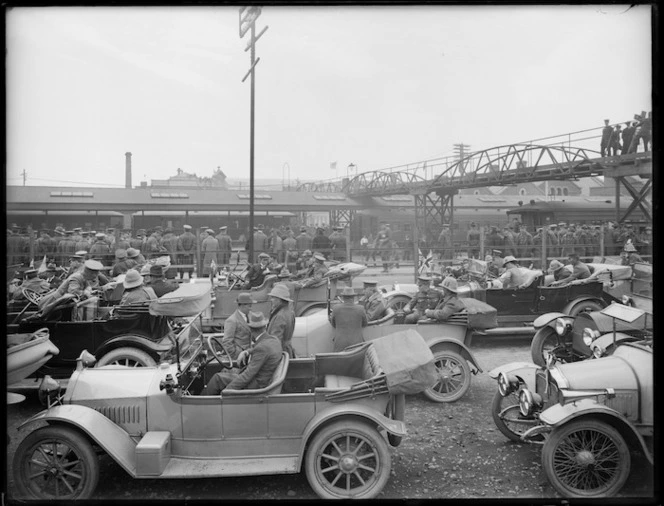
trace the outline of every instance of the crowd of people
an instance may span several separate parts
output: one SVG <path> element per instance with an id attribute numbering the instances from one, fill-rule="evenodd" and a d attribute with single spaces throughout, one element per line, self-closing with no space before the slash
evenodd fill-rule
<path id="1" fill-rule="evenodd" d="M 611 125 L 609 119 L 604 120 L 605 125 L 602 130 L 600 145 L 600 152 L 602 157 L 609 156 L 615 156 L 625 154 L 636 153 L 643 140 L 643 151 L 649 151 L 652 147 L 652 112 L 647 113 L 643 112 L 639 115 L 635 115 L 635 120 L 624 123 L 626 128 L 622 129 L 621 124 Z"/>

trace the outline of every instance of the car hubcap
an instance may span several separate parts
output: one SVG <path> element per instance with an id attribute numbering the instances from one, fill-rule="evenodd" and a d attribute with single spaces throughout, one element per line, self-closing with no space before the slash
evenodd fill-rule
<path id="1" fill-rule="evenodd" d="M 346 473 L 350 473 L 354 472 L 357 467 L 358 461 L 351 455 L 344 455 L 340 460 L 339 466 L 342 471 Z"/>
<path id="2" fill-rule="evenodd" d="M 581 466 L 589 468 L 595 463 L 595 459 L 592 453 L 588 451 L 580 451 L 576 456 L 576 462 Z"/>

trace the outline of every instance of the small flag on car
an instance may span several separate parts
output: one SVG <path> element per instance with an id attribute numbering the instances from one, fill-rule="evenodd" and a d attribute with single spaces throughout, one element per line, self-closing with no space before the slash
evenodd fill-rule
<path id="1" fill-rule="evenodd" d="M 418 248 L 419 258 L 419 264 L 418 271 L 421 275 L 425 271 L 430 271 L 432 267 L 433 254 L 430 249 L 428 256 L 424 257 L 423 253 Z"/>

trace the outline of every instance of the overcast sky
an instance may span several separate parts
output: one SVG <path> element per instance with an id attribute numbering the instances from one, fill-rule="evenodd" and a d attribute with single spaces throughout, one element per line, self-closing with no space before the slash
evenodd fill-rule
<path id="1" fill-rule="evenodd" d="M 469 144 L 475 150 L 599 126 L 606 119 L 622 123 L 638 112 L 651 109 L 651 10 L 650 6 L 476 7 L 421 6 L 407 7 L 264 7 L 256 27 L 270 27 L 257 44 L 255 177 L 281 179 L 290 170 L 291 181 L 334 178 L 330 163 L 336 161 L 341 177 L 351 162 L 362 172 L 449 155 L 455 142 Z M 209 177 L 218 166 L 231 178 L 249 178 L 250 79 L 240 82 L 250 66 L 250 53 L 244 52 L 249 36 L 239 39 L 237 7 L 118 7 L 68 8 L 15 8 L 7 12 L 7 185 L 22 184 L 25 169 L 27 185 L 125 185 L 125 151 L 133 152 L 133 184 L 172 176 L 179 169 Z"/>

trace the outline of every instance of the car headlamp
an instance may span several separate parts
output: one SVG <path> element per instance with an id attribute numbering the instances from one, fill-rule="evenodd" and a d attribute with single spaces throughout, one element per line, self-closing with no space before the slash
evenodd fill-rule
<path id="1" fill-rule="evenodd" d="M 38 392 L 38 398 L 41 404 L 50 408 L 55 403 L 58 401 L 61 390 L 61 386 L 59 382 L 48 375 L 45 375 L 40 384 Z"/>
<path id="2" fill-rule="evenodd" d="M 591 343 L 600 336 L 599 330 L 595 330 L 590 328 L 584 328 L 583 331 L 582 335 L 583 341 L 586 346 L 590 347 Z"/>
<path id="3" fill-rule="evenodd" d="M 498 389 L 501 396 L 505 397 L 509 395 L 517 390 L 519 386 L 519 380 L 515 376 L 511 375 L 501 372 L 498 377 Z"/>
<path id="4" fill-rule="evenodd" d="M 530 416 L 534 413 L 536 409 L 541 408 L 542 404 L 542 399 L 540 395 L 532 392 L 526 388 L 525 388 L 520 391 L 519 396 L 519 405 L 520 413 L 524 416 Z"/>
<path id="5" fill-rule="evenodd" d="M 555 322 L 555 329 L 556 333 L 560 336 L 564 336 L 571 328 L 571 323 L 569 320 L 562 318 L 557 318 Z"/>
<path id="6" fill-rule="evenodd" d="M 600 346 L 596 345 L 592 347 L 592 350 L 594 358 L 601 358 L 605 353 L 607 351 Z"/>

